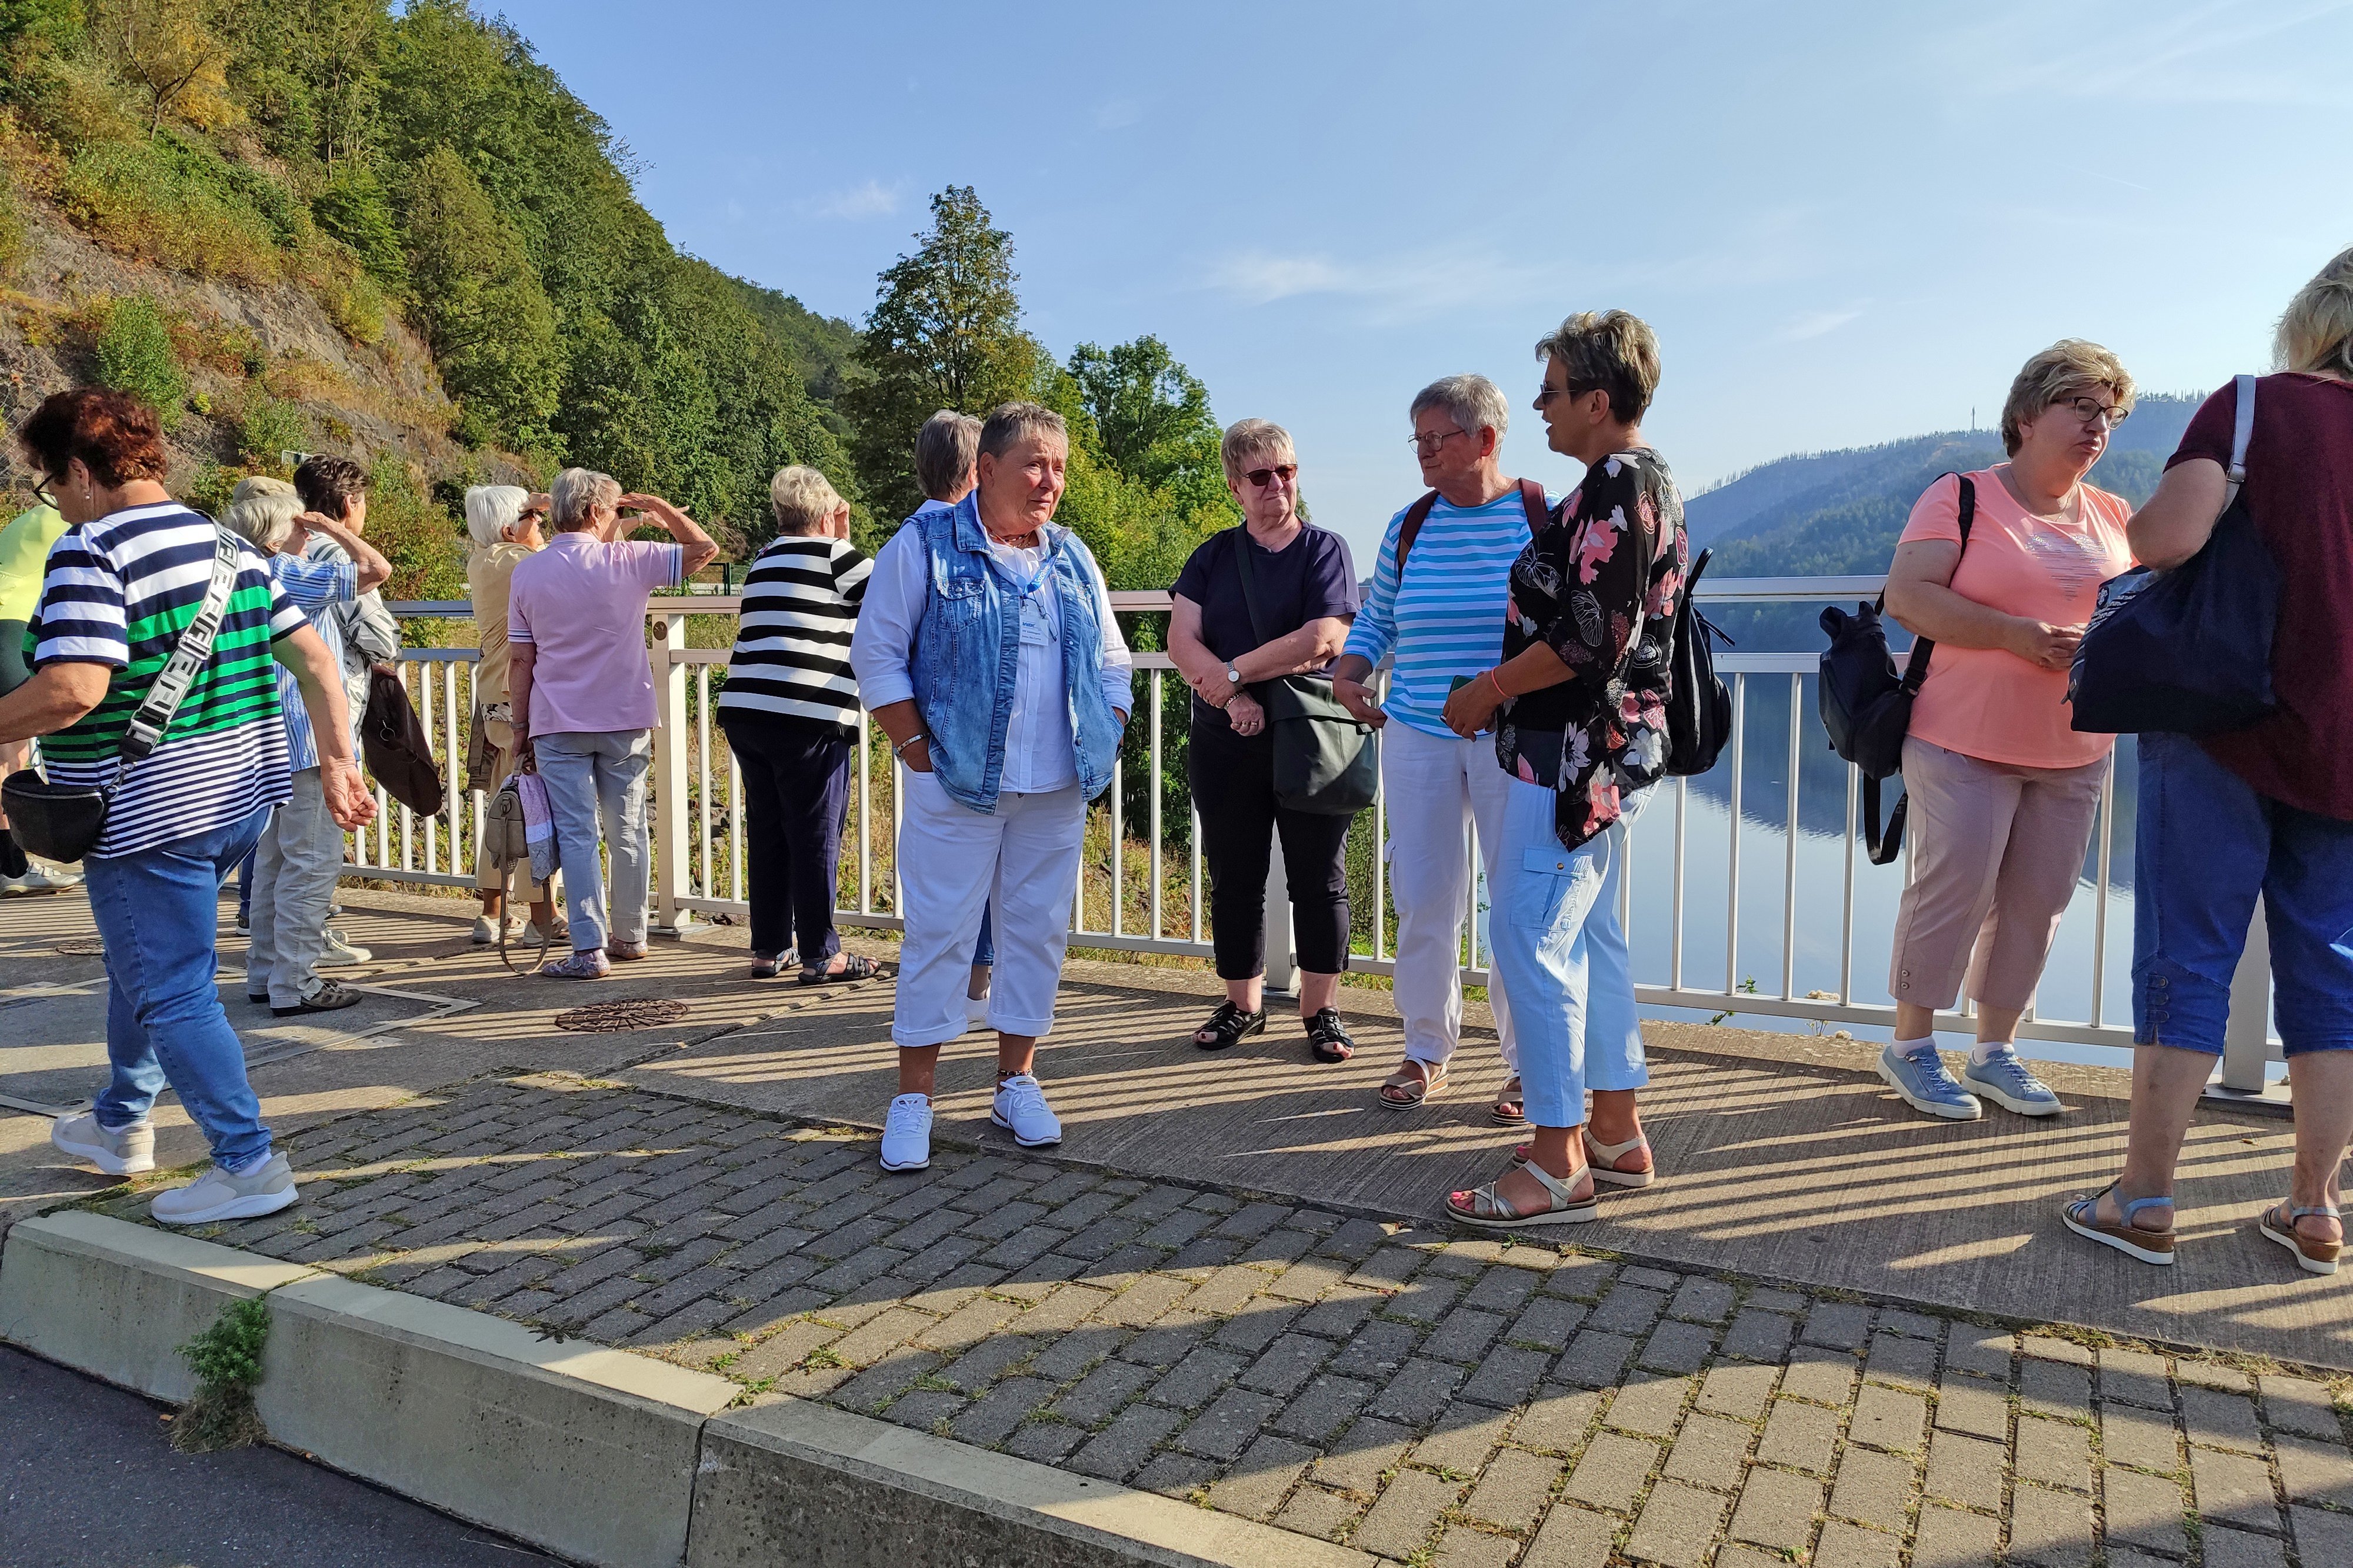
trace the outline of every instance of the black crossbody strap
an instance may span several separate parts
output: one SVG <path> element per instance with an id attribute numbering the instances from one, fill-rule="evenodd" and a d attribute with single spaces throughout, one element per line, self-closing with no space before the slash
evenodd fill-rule
<path id="1" fill-rule="evenodd" d="M 236 534 L 216 524 L 216 550 L 206 595 L 147 695 L 131 719 L 118 748 L 119 766 L 107 793 L 111 797 L 132 768 L 156 750 L 195 679 L 208 661 L 233 591 L 239 566 L 239 541 Z"/>
<path id="2" fill-rule="evenodd" d="M 1246 525 L 1237 525 L 1233 531 L 1235 562 L 1241 583 L 1245 605 L 1259 647 L 1262 647 L 1273 639 L 1269 637 L 1257 596 L 1253 568 L 1250 560 L 1250 542 Z"/>
<path id="3" fill-rule="evenodd" d="M 1903 689 L 1915 696 L 1927 677 L 1935 643 L 1927 637 L 1916 637 L 1910 651 L 1902 682 Z M 1958 489 L 1958 526 L 1961 552 L 1965 554 L 1973 524 L 1976 501 L 1974 483 L 1968 475 L 1956 474 Z M 1957 555 L 1955 571 L 1957 574 L 1959 560 Z M 1880 601 L 1883 606 L 1883 591 Z"/>

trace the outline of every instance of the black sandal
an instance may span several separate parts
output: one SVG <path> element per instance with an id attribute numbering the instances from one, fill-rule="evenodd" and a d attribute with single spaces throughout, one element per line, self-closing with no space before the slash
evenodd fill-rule
<path id="1" fill-rule="evenodd" d="M 799 984 L 808 986 L 847 984 L 872 979 L 881 973 L 880 966 L 863 955 L 850 953 L 845 955 L 845 966 L 839 971 L 818 968 L 804 968 L 799 977 Z"/>
<path id="2" fill-rule="evenodd" d="M 1193 1043 L 1201 1050 L 1218 1050 L 1230 1047 L 1244 1037 L 1264 1032 L 1266 1022 L 1265 1011 L 1245 1011 L 1229 1001 L 1220 1004 L 1204 1026 L 1194 1033 Z"/>
<path id="3" fill-rule="evenodd" d="M 1355 1053 L 1356 1045 L 1335 1007 L 1327 1007 L 1318 1011 L 1304 1022 L 1313 1055 L 1320 1062 L 1335 1064 L 1349 1061 Z"/>

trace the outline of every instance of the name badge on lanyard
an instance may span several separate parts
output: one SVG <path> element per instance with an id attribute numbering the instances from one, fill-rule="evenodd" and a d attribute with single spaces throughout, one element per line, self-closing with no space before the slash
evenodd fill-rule
<path id="1" fill-rule="evenodd" d="M 1019 584 L 998 568 L 1008 585 L 1014 588 L 1020 596 L 1019 644 L 1026 647 L 1042 647 L 1050 646 L 1052 640 L 1052 629 L 1046 604 L 1047 580 L 1051 563 L 1049 556 L 1026 584 Z"/>

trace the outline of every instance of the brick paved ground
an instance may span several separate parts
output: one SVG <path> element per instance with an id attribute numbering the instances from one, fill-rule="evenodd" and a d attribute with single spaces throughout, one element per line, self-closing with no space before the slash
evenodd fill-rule
<path id="1" fill-rule="evenodd" d="M 2353 1460 L 2340 1389 L 2238 1358 L 2162 1354 L 2084 1335 L 2001 1327 L 1540 1246 L 1464 1238 L 1182 1185 L 1119 1179 L 1008 1152 L 938 1152 L 928 1173 L 884 1175 L 870 1133 L 809 1129 L 575 1079 L 480 1081 L 424 1107 L 356 1115 L 303 1132 L 290 1145 L 307 1200 L 278 1216 L 212 1229 L 212 1239 L 715 1370 L 760 1395 L 807 1396 L 1070 1469 L 1161 1491 L 1412 1563 L 1566 1568 L 1632 1561 L 1677 1568 L 1958 1568 L 1967 1564 L 2339 1568 L 2353 1562 Z"/>

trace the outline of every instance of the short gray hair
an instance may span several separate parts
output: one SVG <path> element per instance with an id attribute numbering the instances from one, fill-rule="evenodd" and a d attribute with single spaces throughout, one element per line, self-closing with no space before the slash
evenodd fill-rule
<path id="1" fill-rule="evenodd" d="M 914 464 L 917 478 L 927 498 L 944 501 L 961 486 L 976 463 L 982 422 L 969 416 L 944 409 L 931 416 L 919 431 L 915 447 Z"/>
<path id="2" fill-rule="evenodd" d="M 1475 435 L 1482 428 L 1493 428 L 1499 440 L 1507 433 L 1509 418 L 1508 403 L 1500 390 L 1491 380 L 1476 373 L 1446 376 L 1429 384 L 1414 396 L 1409 410 L 1409 419 L 1417 420 L 1423 412 L 1435 408 L 1446 413 L 1464 433 Z"/>
<path id="3" fill-rule="evenodd" d="M 619 483 L 609 475 L 580 468 L 562 469 L 551 485 L 551 500 L 554 513 L 553 525 L 557 531 L 573 531 L 586 526 L 596 505 L 617 503 L 622 492 Z"/>
<path id="4" fill-rule="evenodd" d="M 845 502 L 829 480 L 819 470 L 805 466 L 792 466 L 780 469 L 772 479 L 770 489 L 771 508 L 780 533 L 805 535 L 822 526 Z"/>
<path id="5" fill-rule="evenodd" d="M 486 549 L 505 541 L 507 530 L 518 525 L 530 493 L 522 487 L 512 485 L 485 485 L 470 487 L 465 493 L 464 505 L 470 535 L 477 545 Z"/>
<path id="6" fill-rule="evenodd" d="M 1008 402 L 992 410 L 979 431 L 977 453 L 999 458 L 1023 439 L 1040 434 L 1050 434 L 1069 446 L 1068 426 L 1062 416 L 1035 402 Z"/>
<path id="7" fill-rule="evenodd" d="M 1251 455 L 1263 454 L 1296 463 L 1296 451 L 1292 437 L 1283 426 L 1264 419 L 1248 418 L 1237 422 L 1225 431 L 1221 442 L 1221 462 L 1226 479 L 1236 481 L 1241 477 L 1243 460 Z"/>
<path id="8" fill-rule="evenodd" d="M 232 493 L 231 502 L 222 518 L 224 524 L 267 553 L 275 553 L 292 533 L 296 516 L 303 510 L 298 492 L 287 482 L 262 475 L 241 479 Z"/>

